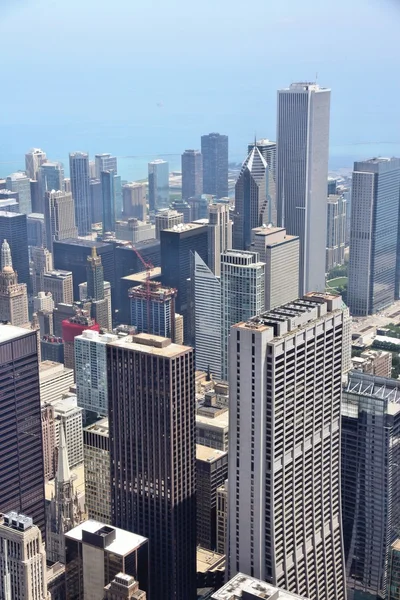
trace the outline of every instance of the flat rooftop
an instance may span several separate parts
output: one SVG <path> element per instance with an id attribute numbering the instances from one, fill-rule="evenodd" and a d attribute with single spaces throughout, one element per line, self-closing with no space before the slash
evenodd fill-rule
<path id="1" fill-rule="evenodd" d="M 118 528 L 110 526 L 94 520 L 88 520 L 74 528 L 65 534 L 67 538 L 78 541 L 82 541 L 82 534 L 83 530 L 94 533 L 106 526 L 114 529 L 116 533 L 116 537 L 110 544 L 105 547 L 105 550 L 118 556 L 124 556 L 143 545 L 143 544 L 147 542 L 147 538 Z"/>
<path id="2" fill-rule="evenodd" d="M 241 598 L 244 593 L 251 594 L 252 596 L 266 600 L 309 600 L 305 597 L 296 595 L 276 587 L 270 584 L 249 576 L 239 573 L 212 595 L 212 599 L 217 600 L 236 600 L 236 598 Z"/>
<path id="3" fill-rule="evenodd" d="M 58 400 L 49 402 L 54 408 L 54 409 L 58 414 L 62 414 L 68 416 L 68 413 L 75 412 L 83 412 L 82 408 L 78 406 L 77 397 L 71 394 L 70 395 Z"/>
<path id="4" fill-rule="evenodd" d="M 89 432 L 107 437 L 109 436 L 109 422 L 108 417 L 106 417 L 84 428 L 85 431 Z"/>
<path id="5" fill-rule="evenodd" d="M 0 216 L 10 218 L 21 217 L 22 213 L 19 213 L 7 211 L 0 211 Z"/>
<path id="6" fill-rule="evenodd" d="M 110 343 L 109 346 L 145 353 L 168 358 L 173 358 L 190 350 L 190 347 L 173 343 L 169 339 L 154 335 L 145 333 L 141 333 L 136 335 L 129 335 Z"/>
<path id="7" fill-rule="evenodd" d="M 141 272 L 122 277 L 121 279 L 125 281 L 132 282 L 142 283 L 146 281 L 147 277 L 147 271 L 141 271 Z M 151 269 L 150 270 L 150 278 L 156 278 L 161 277 L 161 267 L 155 267 Z"/>
<path id="8" fill-rule="evenodd" d="M 162 230 L 165 231 L 176 233 L 180 233 L 188 231 L 192 231 L 200 228 L 204 228 L 206 224 L 202 223 L 182 223 L 175 225 L 171 228 Z"/>
<path id="9" fill-rule="evenodd" d="M 225 555 L 221 554 L 199 547 L 196 549 L 197 573 L 206 573 L 206 572 L 225 568 Z"/>
<path id="10" fill-rule="evenodd" d="M 24 328 L 14 326 L 10 324 L 0 324 L 0 343 L 7 342 L 27 335 L 33 332 L 33 330 L 28 330 Z"/>
<path id="11" fill-rule="evenodd" d="M 229 411 L 227 410 L 215 417 L 210 417 L 202 415 L 196 414 L 196 425 L 199 424 L 210 426 L 210 427 L 227 428 L 229 427 Z"/>
<path id="12" fill-rule="evenodd" d="M 110 245 L 109 244 L 102 242 L 91 240 L 79 238 L 68 238 L 63 240 L 55 241 L 56 244 L 63 244 L 68 245 L 81 246 L 91 248 L 96 247 L 94 248 L 107 247 Z"/>
<path id="13" fill-rule="evenodd" d="M 225 455 L 227 455 L 227 452 L 220 450 L 215 449 L 204 445 L 196 444 L 196 459 L 202 461 L 211 463 L 219 459 Z"/>
<path id="14" fill-rule="evenodd" d="M 66 277 L 72 275 L 72 272 L 70 271 L 55 269 L 51 270 L 53 271 L 49 271 L 45 273 L 44 272 L 44 277 L 56 278 L 61 277 Z"/>

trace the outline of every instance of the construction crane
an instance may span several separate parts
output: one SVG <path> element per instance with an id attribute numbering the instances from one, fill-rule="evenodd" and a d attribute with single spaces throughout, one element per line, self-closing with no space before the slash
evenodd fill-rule
<path id="1" fill-rule="evenodd" d="M 130 242 L 125 246 L 132 249 L 143 265 L 146 271 L 145 288 L 145 294 L 147 305 L 147 325 L 148 333 L 151 333 L 151 327 L 150 322 L 151 312 L 150 308 L 151 296 L 151 272 L 154 268 L 151 262 L 145 261 L 141 254 L 132 242 Z"/>

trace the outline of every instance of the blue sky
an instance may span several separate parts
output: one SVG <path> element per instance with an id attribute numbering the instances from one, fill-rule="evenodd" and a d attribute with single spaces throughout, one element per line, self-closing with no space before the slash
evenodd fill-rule
<path id="1" fill-rule="evenodd" d="M 332 87 L 332 113 L 331 144 L 342 145 L 370 141 L 400 141 L 399 110 L 400 85 L 398 59 L 400 20 L 400 0 L 338 0 L 329 3 L 306 0 L 254 0 L 247 2 L 236 0 L 140 0 L 1 0 L 0 38 L 2 61 L 1 126 L 0 161 L 33 145 L 46 145 L 54 153 L 64 156 L 66 151 L 75 148 L 103 151 L 109 147 L 111 151 L 136 153 L 147 152 L 180 152 L 184 146 L 197 146 L 200 133 L 216 130 L 228 133 L 234 147 L 240 148 L 256 132 L 273 138 L 275 133 L 276 90 L 294 80 L 319 78 L 320 83 Z"/>

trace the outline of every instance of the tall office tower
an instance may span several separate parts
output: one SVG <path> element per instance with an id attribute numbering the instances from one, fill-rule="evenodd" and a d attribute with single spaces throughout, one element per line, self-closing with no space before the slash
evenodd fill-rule
<path id="1" fill-rule="evenodd" d="M 38 178 L 39 192 L 42 198 L 44 198 L 46 192 L 57 191 L 64 191 L 64 169 L 62 164 L 58 162 L 51 162 L 47 161 L 40 166 L 38 174 Z"/>
<path id="2" fill-rule="evenodd" d="M 188 199 L 188 203 L 191 209 L 192 219 L 193 221 L 197 221 L 203 219 L 208 219 L 208 208 L 211 202 L 211 197 L 206 195 L 202 195 L 200 196 L 192 197 Z"/>
<path id="3" fill-rule="evenodd" d="M 18 192 L 13 192 L 9 190 L 0 190 L 0 208 L 1 212 L 13 212 L 18 213 L 19 211 Z"/>
<path id="4" fill-rule="evenodd" d="M 150 573 L 155 573 L 150 582 L 150 598 L 174 598 L 178 600 L 188 600 L 196 597 L 196 509 L 195 486 L 195 423 L 194 354 L 192 348 L 173 344 L 168 339 L 143 333 L 119 339 L 107 345 L 111 470 L 113 523 L 130 531 L 134 531 L 149 538 L 150 546 Z M 131 435 L 140 429 L 145 435 Z"/>
<path id="5" fill-rule="evenodd" d="M 41 247 L 46 246 L 45 224 L 44 219 L 44 213 L 32 213 L 27 216 L 27 224 L 28 246 Z"/>
<path id="6" fill-rule="evenodd" d="M 104 416 L 108 414 L 108 396 L 107 377 L 106 344 L 117 339 L 117 336 L 109 334 L 101 334 L 96 331 L 89 330 L 74 338 L 76 391 L 79 405 L 87 412 L 94 413 Z"/>
<path id="7" fill-rule="evenodd" d="M 111 524 L 111 490 L 110 467 L 109 426 L 108 418 L 104 418 L 84 428 L 83 433 L 84 453 L 85 475 L 85 505 L 88 518 L 98 520 L 107 524 Z"/>
<path id="8" fill-rule="evenodd" d="M 64 178 L 64 191 L 68 193 L 72 193 L 71 180 L 71 178 Z"/>
<path id="9" fill-rule="evenodd" d="M 68 395 L 60 400 L 51 402 L 54 408 L 55 420 L 55 440 L 56 448 L 59 447 L 61 439 L 61 427 L 63 427 L 67 446 L 68 462 L 71 468 L 73 468 L 83 463 L 83 437 L 82 414 L 83 410 L 78 406 L 76 396 L 72 395 Z"/>
<path id="10" fill-rule="evenodd" d="M 117 157 L 111 156 L 113 155 L 106 153 L 101 154 L 95 154 L 95 178 L 100 180 L 101 176 L 101 172 L 106 171 L 114 171 L 115 174 L 117 174 Z"/>
<path id="11" fill-rule="evenodd" d="M 130 218 L 126 221 L 117 220 L 115 224 L 115 238 L 118 240 L 124 240 L 132 242 L 134 244 L 150 239 L 155 239 L 155 226 L 149 222 L 141 221 L 136 218 Z"/>
<path id="12" fill-rule="evenodd" d="M 201 152 L 203 159 L 203 193 L 210 194 L 219 198 L 227 197 L 229 193 L 228 184 L 228 136 L 217 133 L 211 133 L 201 137 Z"/>
<path id="13" fill-rule="evenodd" d="M 103 233 L 115 231 L 116 207 L 114 171 L 102 171 L 100 176 L 102 192 L 102 203 L 103 211 L 102 217 Z"/>
<path id="14" fill-rule="evenodd" d="M 114 173 L 114 180 L 115 202 L 115 212 L 116 218 L 120 219 L 122 218 L 123 210 L 122 184 L 121 176 Z"/>
<path id="15" fill-rule="evenodd" d="M 388 591 L 388 574 L 390 546 L 399 533 L 400 523 L 399 503 L 400 499 L 399 477 L 400 471 L 400 450 L 397 443 L 400 431 L 400 381 L 378 377 L 354 371 L 349 374 L 347 385 L 343 393 L 342 413 L 342 502 L 344 545 L 345 549 L 348 596 L 349 600 L 360 598 L 370 599 L 385 598 Z"/>
<path id="16" fill-rule="evenodd" d="M 194 303 L 195 309 L 194 313 L 195 323 L 195 340 L 196 352 L 195 356 L 196 370 L 209 371 L 217 379 L 221 378 L 221 283 L 219 277 L 216 276 L 196 252 L 194 256 Z"/>
<path id="17" fill-rule="evenodd" d="M 226 546 L 228 527 L 228 481 L 226 480 L 223 485 L 217 488 L 217 495 L 216 500 L 217 506 L 216 529 L 216 551 L 221 554 L 227 554 Z"/>
<path id="18" fill-rule="evenodd" d="M 235 205 L 233 235 L 233 245 L 235 249 L 242 250 L 249 250 L 252 242 L 252 235 L 251 230 L 256 227 L 260 227 L 268 222 L 268 200 L 267 196 L 268 182 L 268 167 L 266 162 L 259 150 L 255 145 L 244 162 L 235 186 Z"/>
<path id="19" fill-rule="evenodd" d="M 229 346 L 230 372 L 229 382 L 230 402 L 229 475 L 229 529 L 228 536 L 229 572 L 231 576 L 240 571 L 251 574 L 293 593 L 307 596 L 312 600 L 341 600 L 346 598 L 340 491 L 340 412 L 344 315 L 341 297 L 316 292 L 232 327 Z"/>
<path id="20" fill-rule="evenodd" d="M 68 304 L 73 304 L 73 280 L 71 271 L 53 270 L 43 274 L 43 291 L 51 293 L 54 301 L 56 307 L 59 303 Z"/>
<path id="21" fill-rule="evenodd" d="M 87 286 L 87 282 L 79 283 L 79 298 L 82 303 L 88 305 L 90 309 L 91 315 L 103 330 L 108 331 L 112 331 L 112 312 L 111 289 L 110 282 L 104 281 L 104 298 L 100 300 L 92 300 L 88 299 Z M 128 307 L 128 313 L 129 311 L 129 305 Z"/>
<path id="22" fill-rule="evenodd" d="M 277 144 L 267 139 L 263 139 L 255 141 L 257 142 L 248 145 L 249 154 L 254 147 L 256 145 L 264 158 L 268 166 L 268 172 L 267 170 L 268 180 L 267 192 L 268 202 L 268 222 L 276 226 L 277 220 L 277 212 L 276 189 L 276 152 Z"/>
<path id="23" fill-rule="evenodd" d="M 97 255 L 96 247 L 94 245 L 91 250 L 91 256 L 87 258 L 87 265 L 86 269 L 87 277 L 87 298 L 95 300 L 100 300 L 104 299 L 104 269 L 103 269 L 101 256 Z"/>
<path id="24" fill-rule="evenodd" d="M 37 180 L 38 171 L 40 167 L 47 159 L 46 153 L 42 150 L 37 148 L 32 148 L 25 156 L 25 171 L 28 177 L 33 180 Z"/>
<path id="25" fill-rule="evenodd" d="M 182 198 L 186 200 L 193 197 L 199 197 L 203 192 L 203 163 L 201 151 L 192 149 L 190 150 L 185 150 L 181 157 L 182 179 Z"/>
<path id="26" fill-rule="evenodd" d="M 344 264 L 344 259 L 346 240 L 346 216 L 347 202 L 343 195 L 329 195 L 327 203 L 327 230 L 326 253 L 326 272 L 328 272 L 333 268 Z"/>
<path id="27" fill-rule="evenodd" d="M 238 573 L 221 588 L 211 596 L 212 600 L 235 600 L 241 598 L 248 600 L 256 600 L 259 598 L 266 600 L 308 600 L 306 597 L 287 592 L 286 589 L 281 589 L 255 578 L 242 573 Z"/>
<path id="28" fill-rule="evenodd" d="M 75 220 L 78 230 L 78 234 L 84 236 L 91 232 L 90 198 L 89 177 L 89 158 L 87 153 L 81 152 L 75 152 L 69 154 L 70 170 L 71 188 L 75 211 Z"/>
<path id="29" fill-rule="evenodd" d="M 394 302 L 396 293 L 396 271 L 400 192 L 400 159 L 376 158 L 355 163 L 352 181 L 350 252 L 347 302 L 352 314 L 358 316 L 373 314 L 386 308 Z"/>
<path id="30" fill-rule="evenodd" d="M 7 177 L 6 180 L 7 189 L 18 193 L 19 209 L 20 213 L 24 214 L 28 214 L 32 212 L 31 200 L 30 185 L 30 180 L 28 176 L 23 172 L 16 172 Z"/>
<path id="31" fill-rule="evenodd" d="M 270 310 L 298 298 L 299 292 L 299 238 L 295 236 L 291 236 L 287 234 L 285 228 L 269 227 L 253 228 L 252 233 L 253 239 L 252 248 L 259 253 L 260 260 L 265 263 L 265 310 Z"/>
<path id="32" fill-rule="evenodd" d="M 94 160 L 89 160 L 89 175 L 91 180 L 96 179 L 96 164 Z"/>
<path id="33" fill-rule="evenodd" d="M 6 239 L 10 245 L 13 263 L 14 268 L 18 274 L 19 282 L 27 284 L 29 291 L 31 285 L 29 269 L 29 260 L 27 228 L 27 219 L 26 215 L 7 212 L 0 212 L 0 244 Z"/>
<path id="34" fill-rule="evenodd" d="M 87 311 L 81 310 L 78 314 L 62 321 L 62 337 L 64 341 L 64 363 L 67 368 L 71 368 L 75 370 L 74 339 L 81 334 L 86 330 L 100 331 L 99 325 L 92 319 Z"/>
<path id="35" fill-rule="evenodd" d="M 2 269 L 0 275 L 0 321 L 8 322 L 16 326 L 26 325 L 29 321 L 27 287 L 25 283 L 18 283 L 18 275 L 13 269 L 11 257 L 11 251 L 6 239 L 4 240 L 1 249 L 1 265 Z"/>
<path id="36" fill-rule="evenodd" d="M 160 231 L 166 229 L 173 229 L 175 225 L 179 225 L 183 223 L 183 214 L 175 210 L 165 209 L 157 212 L 155 216 L 156 238 L 160 240 Z"/>
<path id="37" fill-rule="evenodd" d="M 36 180 L 30 180 L 31 207 L 32 213 L 39 213 L 43 214 L 44 210 L 44 198 L 41 196 L 39 182 Z"/>
<path id="38" fill-rule="evenodd" d="M 192 217 L 192 209 L 191 205 L 185 200 L 181 199 L 179 200 L 175 200 L 170 203 L 170 205 L 171 209 L 179 213 L 182 213 L 183 217 L 183 221 L 184 223 L 188 223 L 192 222 L 193 218 Z"/>
<path id="39" fill-rule="evenodd" d="M 325 291 L 326 206 L 329 144 L 330 90 L 313 83 L 293 83 L 289 88 L 278 91 L 277 142 L 277 225 L 285 228 L 289 234 L 298 236 L 300 240 L 300 295 L 308 291 Z"/>
<path id="40" fill-rule="evenodd" d="M 38 361 L 36 332 L 8 325 L 0 325 L 0 386 L 2 397 L 0 404 L 0 420 L 3 430 L 0 439 L 0 467 L 1 479 L 0 512 L 15 510 L 30 514 L 43 533 L 45 522 L 44 474 L 43 461 Z"/>
<path id="41" fill-rule="evenodd" d="M 148 163 L 148 187 L 149 207 L 150 213 L 160 209 L 169 207 L 169 163 L 161 159 L 158 159 Z"/>
<path id="42" fill-rule="evenodd" d="M 148 540 L 142 536 L 92 520 L 88 520 L 66 533 L 66 597 L 70 600 L 92 600 L 103 599 L 105 582 L 111 582 L 120 572 L 134 577 L 138 580 L 142 589 L 148 590 L 148 580 L 152 576 L 148 571 Z"/>
<path id="43" fill-rule="evenodd" d="M 130 182 L 132 183 L 127 183 L 122 186 L 123 210 L 123 214 L 124 218 L 130 217 L 145 221 L 147 212 L 146 201 L 146 186 L 144 183 Z"/>
<path id="44" fill-rule="evenodd" d="M 105 592 L 104 600 L 146 600 L 146 592 L 139 589 L 139 583 L 132 577 L 123 573 L 118 573 L 113 580 L 104 588 Z"/>
<path id="45" fill-rule="evenodd" d="M 229 204 L 220 203 L 209 204 L 208 211 L 208 264 L 211 270 L 216 276 L 220 275 L 221 252 L 222 253 L 232 248 L 232 229 L 233 223 L 230 217 Z"/>
<path id="46" fill-rule="evenodd" d="M 78 231 L 75 222 L 75 207 L 73 198 L 71 193 L 59 191 L 48 191 L 45 195 L 45 210 L 44 214 L 46 234 L 46 244 L 49 251 L 53 252 L 53 242 L 78 237 Z"/>
<path id="47" fill-rule="evenodd" d="M 57 468 L 55 480 L 55 492 L 51 499 L 47 510 L 46 529 L 46 552 L 47 558 L 51 563 L 60 562 L 64 565 L 66 561 L 65 548 L 65 533 L 81 523 L 83 519 L 79 503 L 78 497 L 74 490 L 74 478 L 70 471 L 68 459 L 68 454 L 63 423 L 60 426 L 60 440 L 58 448 L 58 455 Z"/>
<path id="48" fill-rule="evenodd" d="M 31 518 L 15 512 L 10 512 L 0 516 L 0 563 L 1 567 L 0 588 L 0 598 L 5 599 L 44 600 L 50 600 L 50 594 L 47 589 L 46 553 L 40 529 L 36 526 Z"/>
<path id="49" fill-rule="evenodd" d="M 168 230 L 162 230 L 160 233 L 161 249 L 161 262 L 162 278 L 164 285 L 178 289 L 178 295 L 176 299 L 176 311 L 183 316 L 185 324 L 187 321 L 189 306 L 189 298 L 187 282 L 191 275 L 190 261 L 190 252 L 197 252 L 204 261 L 207 261 L 208 250 L 207 243 L 208 234 L 207 225 L 197 224 L 183 224 Z"/>
<path id="50" fill-rule="evenodd" d="M 260 314 L 264 309 L 265 268 L 265 264 L 259 260 L 259 256 L 256 252 L 229 250 L 221 255 L 221 358 L 222 362 L 221 375 L 223 380 L 228 380 L 228 367 L 229 360 L 228 348 L 231 326 L 235 324 Z"/>
<path id="51" fill-rule="evenodd" d="M 217 536 L 217 488 L 223 484 L 227 478 L 228 474 L 228 453 L 226 452 L 197 444 L 196 447 L 196 479 L 197 513 L 197 544 L 204 548 L 211 550 L 216 550 Z"/>
<path id="52" fill-rule="evenodd" d="M 100 179 L 91 179 L 89 184 L 90 192 L 90 210 L 91 220 L 92 224 L 102 223 L 103 213 L 102 190 Z"/>
<path id="53" fill-rule="evenodd" d="M 147 333 L 169 338 L 175 342 L 175 307 L 177 295 L 177 290 L 174 288 L 169 288 L 156 281 L 150 281 L 129 289 L 129 294 L 131 310 L 130 324 L 137 328 L 138 333 Z"/>
<path id="54" fill-rule="evenodd" d="M 44 275 L 53 270 L 53 258 L 51 253 L 46 247 L 32 247 L 31 251 L 32 285 L 33 296 L 38 296 L 39 292 L 44 291 Z"/>

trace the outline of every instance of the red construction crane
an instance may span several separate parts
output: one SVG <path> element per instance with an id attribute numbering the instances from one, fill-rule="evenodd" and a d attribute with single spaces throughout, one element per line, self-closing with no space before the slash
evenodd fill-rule
<path id="1" fill-rule="evenodd" d="M 148 333 L 152 333 L 151 329 L 150 318 L 151 313 L 150 309 L 151 293 L 151 271 L 155 268 L 150 262 L 146 262 L 142 256 L 133 243 L 129 242 L 126 247 L 130 247 L 133 250 L 143 265 L 146 271 L 145 289 L 147 306 L 147 325 Z"/>

